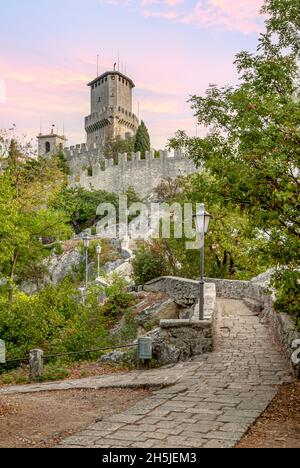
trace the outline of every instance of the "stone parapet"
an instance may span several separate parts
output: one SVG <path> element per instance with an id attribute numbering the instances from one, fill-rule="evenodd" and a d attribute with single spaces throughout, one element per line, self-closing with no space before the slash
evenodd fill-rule
<path id="1" fill-rule="evenodd" d="M 183 153 L 178 151 L 171 153 L 162 150 L 156 158 L 153 151 L 147 152 L 142 160 L 140 153 L 134 153 L 130 155 L 124 154 L 119 155 L 117 164 L 112 160 L 105 159 L 103 153 L 103 146 L 94 144 L 91 147 L 84 144 L 75 147 L 65 148 L 64 153 L 70 167 L 71 176 L 69 181 L 71 186 L 80 186 L 87 189 L 104 190 L 120 194 L 126 193 L 129 187 L 133 187 L 138 194 L 143 198 L 148 197 L 158 185 L 162 179 L 171 178 L 175 178 L 180 175 L 184 176 L 198 171 L 193 162 Z"/>
<path id="2" fill-rule="evenodd" d="M 184 278 L 170 277 L 161 277 L 147 283 L 144 288 L 147 291 L 159 291 L 167 293 L 173 301 L 182 307 L 189 307 L 194 306 L 191 319 L 183 319 L 161 320 L 160 327 L 149 333 L 153 340 L 153 348 L 154 356 L 161 365 L 169 364 L 190 359 L 191 357 L 211 352 L 213 348 L 212 320 L 216 304 L 216 290 L 214 284 L 205 284 L 204 293 L 204 315 L 205 319 L 201 321 L 197 319 L 198 316 L 199 306 L 197 301 L 199 296 L 199 282 Z"/>

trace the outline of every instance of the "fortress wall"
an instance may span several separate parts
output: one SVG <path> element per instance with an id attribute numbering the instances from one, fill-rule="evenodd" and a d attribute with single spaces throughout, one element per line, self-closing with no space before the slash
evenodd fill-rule
<path id="1" fill-rule="evenodd" d="M 141 159 L 140 153 L 132 154 L 130 161 L 125 154 L 119 155 L 118 164 L 114 165 L 112 160 L 104 160 L 102 156 L 97 149 L 88 152 L 84 146 L 71 149 L 71 152 L 67 153 L 72 175 L 70 181 L 72 186 L 79 185 L 87 189 L 104 190 L 120 194 L 126 192 L 129 187 L 133 187 L 138 194 L 143 198 L 147 198 L 163 178 L 175 178 L 180 175 L 185 175 L 197 172 L 195 165 L 183 154 L 177 151 L 173 156 L 167 151 L 160 152 L 160 158 L 154 158 L 154 152 L 150 152 L 146 153 L 145 159 Z M 84 166 L 92 168 L 92 176 L 89 176 L 87 170 L 83 170 Z M 105 166 L 104 170 L 101 169 Z"/>

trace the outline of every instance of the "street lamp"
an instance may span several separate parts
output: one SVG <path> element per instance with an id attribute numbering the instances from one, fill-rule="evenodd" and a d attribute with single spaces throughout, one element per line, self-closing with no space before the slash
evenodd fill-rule
<path id="1" fill-rule="evenodd" d="M 100 257 L 102 250 L 100 243 L 98 246 L 97 244 L 96 251 L 98 258 L 98 279 L 100 276 Z"/>
<path id="2" fill-rule="evenodd" d="M 195 216 L 196 231 L 199 233 L 200 237 L 200 277 L 199 300 L 199 320 L 204 320 L 204 238 L 208 231 L 211 216 L 205 209 L 205 204 L 200 204 L 197 212 Z"/>
<path id="3" fill-rule="evenodd" d="M 91 238 L 89 236 L 85 236 L 84 238 L 83 236 L 83 242 L 85 250 L 86 262 L 86 275 L 85 286 L 87 292 L 88 284 L 88 249 L 90 244 Z"/>

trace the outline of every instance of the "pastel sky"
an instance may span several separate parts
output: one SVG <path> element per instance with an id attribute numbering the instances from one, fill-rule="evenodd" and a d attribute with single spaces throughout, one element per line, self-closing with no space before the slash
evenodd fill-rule
<path id="1" fill-rule="evenodd" d="M 258 34 L 263 31 L 263 18 L 258 13 L 264 0 L 42 0 L 11 0 L 0 3 L 0 128 L 8 128 L 15 124 L 19 132 L 33 139 L 39 131 L 41 120 L 43 132 L 49 132 L 52 123 L 56 124 L 58 132 L 62 132 L 63 124 L 70 144 L 85 142 L 84 116 L 89 114 L 89 90 L 86 84 L 96 77 L 96 56 L 100 53 L 100 73 L 112 68 L 120 55 L 120 71 L 126 71 L 136 84 L 134 91 L 134 112 L 140 107 L 140 115 L 150 130 L 153 147 L 164 148 L 167 141 L 177 129 L 185 129 L 191 136 L 196 134 L 196 125 L 188 100 L 190 95 L 203 93 L 210 83 L 226 84 L 234 82 L 237 78 L 233 62 L 235 54 L 241 50 L 255 50 Z"/>

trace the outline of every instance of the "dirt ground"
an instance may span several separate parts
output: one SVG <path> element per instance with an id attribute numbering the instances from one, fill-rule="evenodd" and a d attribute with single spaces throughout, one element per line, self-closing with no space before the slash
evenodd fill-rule
<path id="1" fill-rule="evenodd" d="M 283 385 L 280 389 L 278 394 L 267 409 L 258 420 L 250 429 L 248 433 L 237 446 L 237 448 L 300 448 L 300 381 L 291 384 Z"/>
<path id="2" fill-rule="evenodd" d="M 151 393 L 147 390 L 117 389 L 107 389 L 103 390 L 76 390 L 45 392 L 40 393 L 6 396 L 0 397 L 0 448 L 42 448 L 53 447 L 61 440 L 83 429 L 106 416 L 120 413 L 124 411 L 146 397 Z"/>
<path id="3" fill-rule="evenodd" d="M 81 430 L 106 416 L 122 412 L 139 401 L 149 396 L 150 392 L 146 390 L 118 389 L 109 389 L 105 390 L 75 390 L 46 392 L 30 394 L 4 396 L 0 397 L 0 448 L 40 448 L 53 447 L 61 440 Z M 300 381 L 281 386 L 278 394 L 268 408 L 250 429 L 247 434 L 236 447 L 239 448 L 300 448 Z"/>

